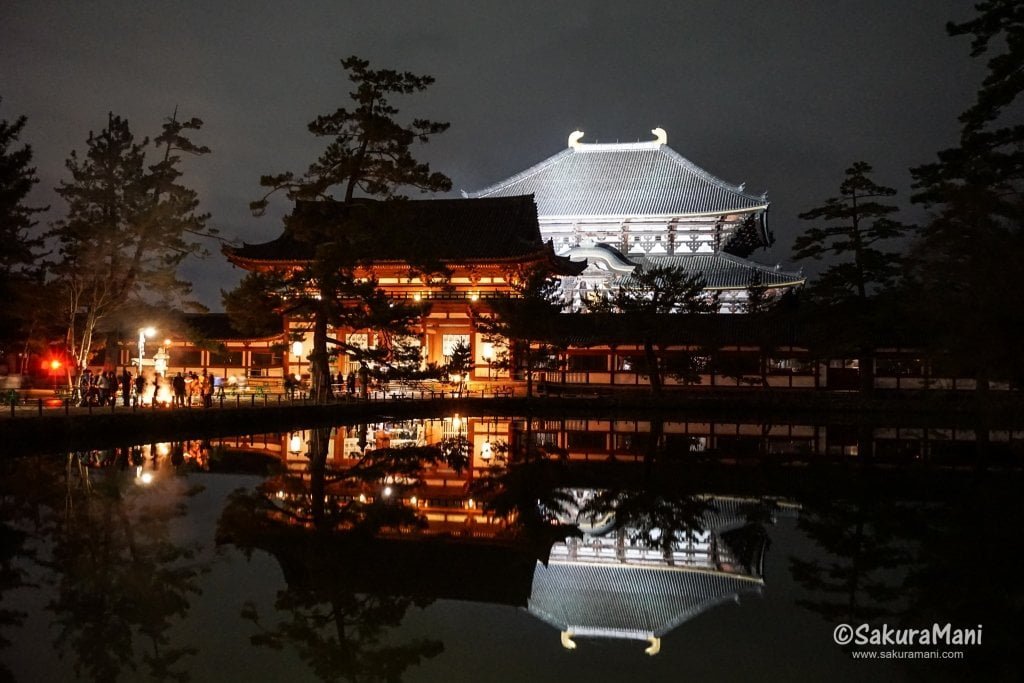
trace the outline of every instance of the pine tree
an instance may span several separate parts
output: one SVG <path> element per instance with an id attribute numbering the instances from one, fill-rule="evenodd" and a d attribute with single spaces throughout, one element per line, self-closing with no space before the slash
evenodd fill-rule
<path id="1" fill-rule="evenodd" d="M 1011 0 L 989 0 L 976 4 L 977 16 L 967 22 L 946 25 L 951 36 L 973 35 L 971 56 L 976 57 L 996 52 L 988 61 L 988 72 L 979 89 L 975 103 L 960 116 L 961 127 L 959 145 L 939 152 L 937 161 L 911 169 L 918 192 L 913 198 L 933 211 L 933 219 L 923 226 L 913 251 L 915 282 L 934 351 L 944 354 L 957 373 L 974 375 L 979 391 L 987 389 L 990 379 L 1024 380 L 1024 366 L 1016 352 L 1018 331 L 1024 322 L 1024 307 L 1011 295 L 1019 285 L 1015 266 L 1024 256 L 1024 128 L 1015 117 L 1024 83 L 1024 6 Z"/>
<path id="2" fill-rule="evenodd" d="M 869 178 L 873 167 L 860 160 L 846 170 L 839 196 L 828 198 L 824 205 L 799 214 L 799 218 L 817 223 L 796 239 L 793 254 L 797 260 L 827 258 L 830 264 L 808 288 L 807 295 L 822 313 L 821 322 L 833 330 L 841 323 L 844 329 L 842 342 L 852 344 L 858 354 L 862 392 L 870 392 L 874 383 L 873 363 L 879 322 L 873 316 L 871 301 L 878 293 L 893 287 L 902 271 L 902 258 L 898 253 L 884 249 L 885 242 L 901 237 L 908 229 L 891 217 L 899 208 L 882 201 L 897 194 L 894 189 L 877 184 Z"/>
<path id="3" fill-rule="evenodd" d="M 222 302 L 233 327 L 244 335 L 257 338 L 271 336 L 281 331 L 281 316 L 276 312 L 283 304 L 282 298 L 275 289 L 275 280 L 261 272 L 249 272 L 241 281 L 236 288 L 230 291 L 221 290 Z"/>
<path id="4" fill-rule="evenodd" d="M 30 145 L 17 146 L 27 120 L 23 115 L 11 122 L 0 118 L 0 243 L 3 247 L 0 251 L 0 271 L 5 275 L 32 267 L 37 257 L 37 251 L 42 245 L 41 236 L 29 234 L 38 222 L 33 217 L 39 213 L 46 211 L 48 207 L 33 207 L 27 204 L 28 196 L 38 179 L 35 168 L 31 166 L 33 155 Z"/>
<path id="5" fill-rule="evenodd" d="M 692 315 L 717 312 L 719 305 L 717 296 L 707 294 L 703 278 L 699 274 L 691 275 L 683 269 L 673 266 L 657 266 L 649 269 L 638 267 L 619 288 L 588 305 L 591 311 L 602 313 L 618 313 L 628 315 L 634 332 L 641 338 L 645 357 L 645 371 L 649 378 L 652 394 L 661 395 L 666 375 L 673 374 L 689 382 L 697 376 L 699 359 L 692 355 L 680 362 L 670 363 L 657 353 L 665 316 L 671 314 Z"/>
<path id="6" fill-rule="evenodd" d="M 336 200 L 351 205 L 361 197 L 399 199 L 402 188 L 414 188 L 424 192 L 450 190 L 451 180 L 412 157 L 412 146 L 447 130 L 449 124 L 417 119 L 403 126 L 394 119 L 400 111 L 389 102 L 391 96 L 421 92 L 434 82 L 433 77 L 389 70 L 371 70 L 367 61 L 353 55 L 340 61 L 356 89 L 348 94 L 356 106 L 316 117 L 308 126 L 310 133 L 330 140 L 320 157 L 300 177 L 291 172 L 264 176 L 259 183 L 269 191 L 250 205 L 256 215 L 263 214 L 270 196 L 280 191 L 294 200 Z M 403 334 L 402 314 L 392 323 L 387 321 L 383 311 L 372 304 L 383 297 L 352 275 L 359 262 L 346 247 L 359 236 L 340 234 L 345 230 L 358 232 L 358 225 L 339 225 L 335 222 L 307 220 L 300 226 L 286 226 L 286 230 L 303 231 L 302 240 L 317 245 L 315 261 L 301 273 L 294 273 L 289 288 L 294 300 L 301 299 L 301 311 L 311 322 L 314 346 L 309 356 L 313 373 L 313 396 L 322 402 L 330 396 L 328 327 L 363 323 L 351 319 L 351 312 L 361 308 L 368 314 L 365 321 L 384 325 L 385 336 Z M 340 199 L 333 196 L 333 188 L 344 188 Z M 362 306 L 341 305 L 343 301 L 363 302 Z"/>
<path id="7" fill-rule="evenodd" d="M 565 346 L 559 339 L 559 316 L 565 307 L 558 280 L 546 268 L 536 268 L 521 275 L 512 285 L 512 291 L 508 294 L 487 300 L 492 314 L 479 317 L 476 326 L 484 335 L 485 339 L 500 350 L 492 366 L 510 371 L 523 370 L 527 383 L 527 397 L 532 396 L 535 372 L 548 368 L 551 357 Z"/>
<path id="8" fill-rule="evenodd" d="M 58 260 L 51 268 L 61 295 L 60 309 L 66 325 L 66 350 L 81 368 L 89 361 L 95 335 L 117 314 L 140 302 L 168 306 L 191 290 L 190 284 L 177 278 L 176 269 L 187 256 L 204 252 L 194 238 L 213 235 L 214 231 L 205 227 L 209 216 L 198 212 L 198 194 L 179 183 L 181 154 L 204 155 L 210 149 L 191 143 L 186 132 L 199 129 L 203 123 L 198 119 L 179 121 L 176 115 L 168 119 L 152 147 L 159 160 L 147 167 L 148 137 L 137 142 L 127 120 L 110 113 L 106 128 L 97 134 L 90 133 L 84 155 L 73 152 L 65 164 L 72 178 L 61 183 L 56 192 L 69 204 L 66 218 L 55 223 L 49 234 L 58 244 Z"/>
<path id="9" fill-rule="evenodd" d="M 37 223 L 34 217 L 49 207 L 32 207 L 27 200 L 33 187 L 38 181 L 35 170 L 31 165 L 33 153 L 29 145 L 17 146 L 27 119 L 21 115 L 12 122 L 0 118 L 0 246 L 0 297 L 6 303 L 0 310 L 0 358 L 6 355 L 6 347 L 13 342 L 25 340 L 31 326 L 31 308 L 23 305 L 38 284 L 37 263 L 42 242 L 41 236 L 32 233 Z"/>

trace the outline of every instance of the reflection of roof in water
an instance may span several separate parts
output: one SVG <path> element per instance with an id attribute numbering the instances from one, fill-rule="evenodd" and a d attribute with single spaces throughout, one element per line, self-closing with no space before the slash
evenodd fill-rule
<path id="1" fill-rule="evenodd" d="M 563 646 L 572 647 L 571 636 L 646 639 L 652 643 L 646 651 L 654 655 L 660 647 L 657 639 L 677 626 L 718 604 L 739 599 L 741 595 L 760 594 L 763 588 L 762 565 L 767 536 L 758 518 L 770 523 L 764 500 L 698 495 L 674 502 L 684 507 L 694 506 L 694 527 L 675 529 L 670 546 L 636 544 L 637 536 L 643 535 L 629 523 L 617 529 L 614 496 L 607 510 L 592 516 L 580 511 L 592 508 L 601 491 L 593 489 L 575 488 L 565 490 L 571 501 L 558 515 L 563 523 L 578 523 L 584 537 L 552 545 L 547 566 L 539 563 L 535 566 L 528 611 L 563 631 Z M 659 529 L 655 527 L 644 530 L 654 538 Z"/>
<path id="2" fill-rule="evenodd" d="M 647 568 L 615 564 L 551 563 L 547 566 L 537 562 L 528 606 L 530 612 L 560 629 L 581 636 L 645 639 L 662 636 L 684 622 L 716 605 L 739 599 L 743 595 L 761 594 L 764 581 L 719 572 L 690 570 L 679 568 Z"/>

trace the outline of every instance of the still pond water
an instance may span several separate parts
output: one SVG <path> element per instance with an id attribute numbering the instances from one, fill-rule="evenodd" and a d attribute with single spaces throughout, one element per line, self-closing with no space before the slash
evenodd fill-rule
<path id="1" fill-rule="evenodd" d="M 736 680 L 1018 680 L 1022 592 L 1017 560 L 1024 519 L 1018 461 L 1024 434 L 998 431 L 979 445 L 974 432 L 955 429 L 734 424 L 677 420 L 600 420 L 457 417 L 402 422 L 166 443 L 127 444 L 122 448 L 8 458 L 1 463 L 0 681 L 135 680 L 675 681 L 699 678 Z M 949 625 L 967 644 L 836 644 L 840 624 L 865 627 L 864 635 Z M 978 455 L 985 456 L 988 472 L 977 472 Z"/>

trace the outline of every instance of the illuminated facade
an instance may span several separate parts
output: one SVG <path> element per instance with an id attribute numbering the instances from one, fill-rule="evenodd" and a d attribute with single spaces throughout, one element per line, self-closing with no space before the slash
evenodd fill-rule
<path id="1" fill-rule="evenodd" d="M 502 379 L 488 370 L 495 351 L 474 328 L 474 318 L 488 311 L 487 299 L 509 292 L 516 281 L 539 266 L 560 274 L 578 274 L 582 268 L 557 255 L 541 240 L 535 203 L 531 197 L 506 197 L 476 200 L 362 201 L 349 205 L 332 202 L 298 202 L 289 221 L 290 227 L 307 221 L 361 233 L 365 252 L 354 256 L 354 277 L 374 278 L 390 299 L 423 303 L 425 311 L 417 338 L 423 362 L 444 365 L 456 344 L 470 347 L 475 367 L 471 380 Z M 229 261 L 247 270 L 262 271 L 306 268 L 312 260 L 314 246 L 297 238 L 292 227 L 271 242 L 224 249 Z M 286 360 L 287 373 L 302 376 L 310 372 L 303 352 L 310 347 L 304 336 L 309 322 L 296 318 L 286 319 L 285 326 L 290 338 L 301 340 Z M 344 335 L 347 343 L 354 346 L 373 346 L 386 342 L 375 330 L 329 330 L 329 336 Z M 345 373 L 352 369 L 345 357 L 340 357 L 334 370 Z"/>
<path id="2" fill-rule="evenodd" d="M 581 299 L 617 286 L 628 279 L 635 267 L 675 266 L 704 277 L 707 289 L 718 294 L 724 312 L 741 311 L 747 288 L 753 282 L 775 294 L 804 283 L 804 276 L 753 262 L 746 257 L 773 242 L 765 220 L 769 204 L 765 195 L 748 194 L 742 185 L 733 186 L 701 169 L 668 147 L 666 131 L 656 128 L 654 142 L 595 144 L 581 142 L 584 133 L 577 131 L 570 135 L 567 149 L 510 178 L 465 196 L 479 199 L 533 194 L 537 202 L 542 238 L 553 242 L 556 253 L 586 263 L 583 273 L 562 279 L 566 298 L 578 306 Z"/>

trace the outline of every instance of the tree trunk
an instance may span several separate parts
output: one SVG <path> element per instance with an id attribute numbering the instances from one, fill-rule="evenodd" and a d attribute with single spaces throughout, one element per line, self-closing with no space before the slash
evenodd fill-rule
<path id="1" fill-rule="evenodd" d="M 311 501 L 311 515 L 315 530 L 325 530 L 324 524 L 326 519 L 325 510 L 326 476 L 326 464 L 331 428 L 317 428 L 312 430 L 308 453 L 309 461 Z"/>
<path id="2" fill-rule="evenodd" d="M 317 403 L 326 403 L 331 396 L 331 381 L 329 363 L 329 356 L 327 350 L 327 315 L 322 309 L 315 312 L 313 324 L 313 348 L 309 357 L 312 371 L 312 390 L 313 400 Z"/>
<path id="3" fill-rule="evenodd" d="M 862 346 L 859 351 L 858 357 L 860 388 L 860 393 L 865 396 L 872 395 L 874 388 L 874 356 L 873 349 L 867 346 Z"/>
<path id="4" fill-rule="evenodd" d="M 662 395 L 662 382 L 661 371 L 655 351 L 653 342 L 648 341 L 644 341 L 644 350 L 651 390 L 653 395 L 658 396 Z"/>
<path id="5" fill-rule="evenodd" d="M 975 452 L 976 460 L 975 467 L 978 472 L 987 470 L 990 441 L 991 389 L 990 382 L 990 377 L 987 369 L 983 368 L 974 374 L 976 384 L 975 393 Z"/>

